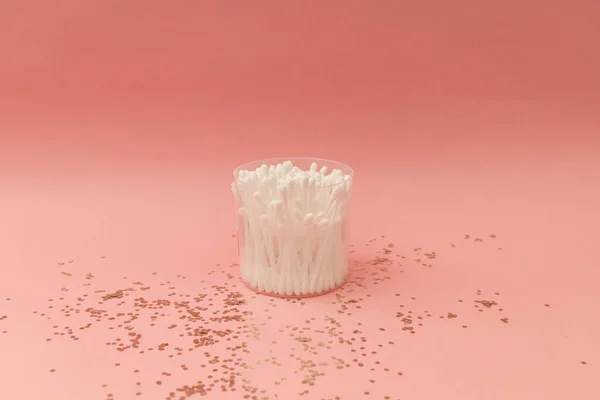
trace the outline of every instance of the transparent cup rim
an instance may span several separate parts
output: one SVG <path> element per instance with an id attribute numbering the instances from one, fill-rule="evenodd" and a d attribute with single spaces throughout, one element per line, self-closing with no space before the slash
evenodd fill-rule
<path id="1" fill-rule="evenodd" d="M 272 158 L 259 159 L 248 161 L 236 167 L 233 172 L 234 182 L 237 182 L 239 175 L 239 170 L 248 169 L 247 166 L 252 165 L 259 165 L 263 164 L 270 165 L 275 165 L 282 162 L 288 161 L 301 160 L 307 162 L 315 162 L 318 164 L 336 164 L 348 172 L 345 174 L 350 176 L 350 180 L 353 180 L 354 176 L 354 170 L 347 164 L 337 161 L 323 158 L 305 157 L 270 157 Z M 344 184 L 346 181 L 338 183 L 333 183 L 329 185 L 318 187 L 323 188 Z"/>

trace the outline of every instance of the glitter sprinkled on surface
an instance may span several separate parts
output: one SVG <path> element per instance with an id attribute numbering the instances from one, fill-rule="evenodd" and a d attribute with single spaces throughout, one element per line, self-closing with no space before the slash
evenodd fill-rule
<path id="1" fill-rule="evenodd" d="M 373 398 L 395 398 L 379 392 L 377 382 L 398 379 L 403 383 L 409 379 L 398 367 L 410 371 L 410 365 L 386 355 L 399 352 L 423 331 L 429 335 L 441 329 L 449 329 L 457 335 L 465 335 L 482 324 L 493 320 L 508 324 L 510 313 L 499 306 L 500 290 L 484 291 L 477 287 L 441 302 L 438 296 L 434 301 L 421 291 L 419 296 L 412 294 L 409 285 L 403 285 L 401 272 L 434 271 L 445 258 L 435 250 L 421 246 L 403 248 L 381 237 L 368 240 L 367 249 L 359 252 L 352 245 L 350 274 L 344 286 L 334 293 L 312 299 L 277 299 L 254 293 L 243 286 L 234 272 L 238 264 L 232 263 L 206 270 L 205 277 L 191 286 L 184 275 L 152 272 L 127 276 L 101 284 L 102 269 L 84 273 L 60 272 L 70 280 L 60 287 L 57 294 L 32 312 L 49 323 L 44 340 L 48 346 L 85 341 L 87 346 L 103 346 L 112 359 L 112 368 L 132 371 L 129 391 L 136 397 L 154 396 L 158 393 L 167 400 L 182 400 L 202 396 L 218 397 L 220 393 L 234 393 L 244 399 L 277 399 L 279 388 L 294 388 L 297 398 L 313 398 L 337 376 L 347 370 L 364 370 L 364 380 L 352 383 L 362 388 L 359 396 Z M 104 390 L 107 399 L 123 398 L 122 388 L 100 378 L 96 384 Z M 381 325 L 371 326 L 360 322 L 375 306 L 380 304 Z M 160 372 L 143 372 L 147 361 L 164 365 Z M 102 342 L 92 343 L 87 336 L 91 330 Z M 377 287 L 397 286 L 398 291 L 378 291 Z M 505 314 L 495 318 L 489 313 L 499 311 Z M 285 375 L 277 374 L 279 368 L 288 371 Z M 9 317 L 1 314 L 0 323 Z"/>

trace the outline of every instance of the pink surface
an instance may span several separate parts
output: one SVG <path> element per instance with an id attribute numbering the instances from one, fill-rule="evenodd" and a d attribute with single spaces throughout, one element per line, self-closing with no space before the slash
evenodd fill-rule
<path id="1" fill-rule="evenodd" d="M 0 2 L 0 393 L 2 399 L 130 399 L 201 398 L 201 393 L 176 389 L 202 384 L 208 398 L 347 399 L 600 399 L 600 335 L 597 256 L 600 161 L 600 4 L 595 1 L 456 2 L 350 1 L 309 2 L 73 1 L 9 1 Z M 351 279 L 337 294 L 294 302 L 252 295 L 238 280 L 233 200 L 229 188 L 233 168 L 246 160 L 283 155 L 300 155 L 341 160 L 355 168 Z M 119 298 L 101 299 L 114 292 Z"/>

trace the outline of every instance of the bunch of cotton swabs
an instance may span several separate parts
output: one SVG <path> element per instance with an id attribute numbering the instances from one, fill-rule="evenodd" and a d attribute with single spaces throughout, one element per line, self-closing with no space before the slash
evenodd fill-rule
<path id="1" fill-rule="evenodd" d="M 264 164 L 254 171 L 240 170 L 232 186 L 232 190 L 236 198 L 239 216 L 238 224 L 242 277 L 246 284 L 258 291 L 287 296 L 316 294 L 331 290 L 342 284 L 347 275 L 347 245 L 345 241 L 344 226 L 352 181 L 352 177 L 335 168 L 329 174 L 326 165 L 319 170 L 315 162 L 307 172 L 295 166 L 289 160 L 281 164 L 268 166 Z"/>

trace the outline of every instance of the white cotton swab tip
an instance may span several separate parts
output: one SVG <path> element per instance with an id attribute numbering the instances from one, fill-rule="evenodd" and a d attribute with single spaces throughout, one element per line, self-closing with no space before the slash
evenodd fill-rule
<path id="1" fill-rule="evenodd" d="M 321 229 L 325 227 L 329 224 L 329 220 L 327 218 L 323 218 L 317 225 L 317 229 Z"/>
<path id="2" fill-rule="evenodd" d="M 261 225 L 266 228 L 269 224 L 269 219 L 267 215 L 263 214 L 262 214 L 260 218 L 261 222 Z"/>
<path id="3" fill-rule="evenodd" d="M 254 200 L 258 205 L 261 208 L 259 209 L 264 209 L 265 207 L 265 205 L 261 195 L 259 192 L 254 192 L 253 194 Z"/>

